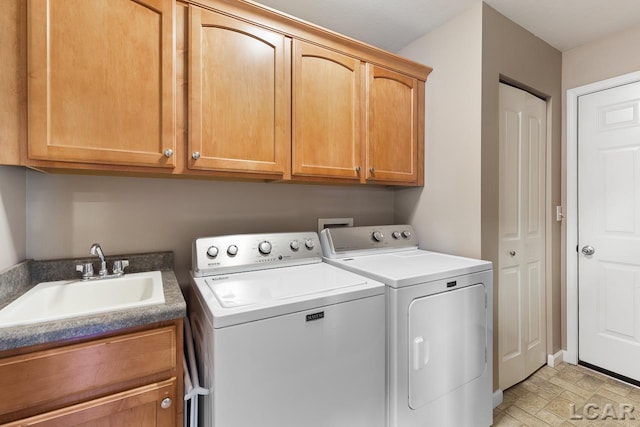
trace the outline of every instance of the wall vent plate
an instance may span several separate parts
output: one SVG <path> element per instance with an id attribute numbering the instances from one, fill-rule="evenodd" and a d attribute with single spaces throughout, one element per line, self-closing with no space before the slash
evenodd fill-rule
<path id="1" fill-rule="evenodd" d="M 353 218 L 318 218 L 318 235 L 324 228 L 337 227 L 353 227 Z"/>

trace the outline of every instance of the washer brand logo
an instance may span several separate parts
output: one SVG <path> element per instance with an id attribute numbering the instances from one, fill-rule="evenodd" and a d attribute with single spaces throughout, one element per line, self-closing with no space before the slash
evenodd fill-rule
<path id="1" fill-rule="evenodd" d="M 320 311 L 322 312 L 318 312 L 306 315 L 306 321 L 311 321 L 320 319 L 324 318 L 324 311 Z"/>
<path id="2" fill-rule="evenodd" d="M 228 278 L 228 276 L 220 276 L 216 277 L 212 277 L 209 279 L 215 281 L 220 280 L 227 280 Z"/>

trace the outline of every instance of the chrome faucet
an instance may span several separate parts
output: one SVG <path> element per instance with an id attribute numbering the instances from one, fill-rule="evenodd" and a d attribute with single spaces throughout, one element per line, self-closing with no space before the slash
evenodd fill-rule
<path id="1" fill-rule="evenodd" d="M 103 251 L 98 243 L 94 243 L 90 248 L 90 254 L 99 257 L 101 262 L 101 266 L 97 276 L 95 275 L 92 263 L 88 263 L 76 265 L 76 271 L 81 272 L 83 281 L 121 277 L 124 275 L 124 269 L 129 266 L 129 260 L 120 260 L 114 261 L 112 274 L 108 273 L 107 263 Z"/>
<path id="2" fill-rule="evenodd" d="M 100 277 L 106 276 L 108 273 L 107 264 L 105 259 L 104 254 L 99 244 L 98 243 L 94 243 L 90 248 L 90 254 L 99 257 L 101 262 L 101 267 L 98 273 Z"/>

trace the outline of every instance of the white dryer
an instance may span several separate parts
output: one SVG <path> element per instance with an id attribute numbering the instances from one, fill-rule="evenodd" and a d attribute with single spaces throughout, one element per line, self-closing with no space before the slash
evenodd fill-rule
<path id="1" fill-rule="evenodd" d="M 383 427 L 385 423 L 385 286 L 381 283 L 330 265 L 323 262 L 317 232 L 221 236 L 196 239 L 193 244 L 193 263 L 189 315 L 195 340 L 201 384 L 210 391 L 202 403 L 200 426 L 212 427 Z"/>
<path id="2" fill-rule="evenodd" d="M 325 229 L 321 233 L 321 241 L 326 262 L 385 283 L 387 287 L 387 323 L 388 427 L 486 427 L 492 425 L 492 266 L 490 262 L 420 250 L 412 228 L 407 225 L 392 226 L 357 227 Z"/>

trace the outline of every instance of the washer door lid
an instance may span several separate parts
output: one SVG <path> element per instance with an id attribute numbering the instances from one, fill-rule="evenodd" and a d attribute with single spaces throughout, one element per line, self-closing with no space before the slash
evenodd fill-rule
<path id="1" fill-rule="evenodd" d="M 206 281 L 221 306 L 225 308 L 244 307 L 262 305 L 276 304 L 280 301 L 287 301 L 303 298 L 309 299 L 315 295 L 324 294 L 367 284 L 366 278 L 323 264 L 312 264 L 304 266 L 289 267 L 245 273 L 241 273 L 225 276 L 219 279 L 207 277 Z"/>
<path id="2" fill-rule="evenodd" d="M 435 400 L 482 375 L 487 365 L 486 356 L 487 332 L 485 288 L 482 283 L 464 288 L 415 299 L 409 306 L 409 319 L 408 366 L 409 390 L 408 403 L 410 408 L 417 409 Z"/>

